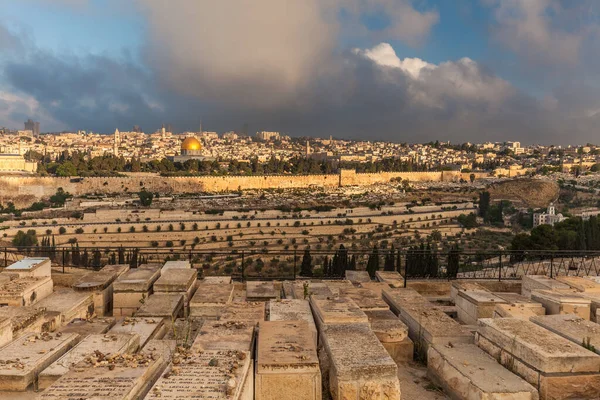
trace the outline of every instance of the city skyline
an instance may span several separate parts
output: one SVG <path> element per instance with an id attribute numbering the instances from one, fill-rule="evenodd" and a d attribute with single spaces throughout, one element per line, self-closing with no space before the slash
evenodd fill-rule
<path id="1" fill-rule="evenodd" d="M 461 1 L 453 4 L 437 1 L 406 1 L 329 2 L 313 0 L 296 4 L 267 1 L 231 5 L 181 1 L 177 7 L 166 7 L 161 1 L 130 2 L 73 0 L 56 2 L 31 0 L 2 3 L 0 10 L 5 17 L 0 25 L 0 53 L 6 61 L 0 69 L 0 125 L 16 129 L 30 118 L 41 123 L 42 131 L 82 130 L 107 133 L 138 125 L 147 133 L 169 121 L 176 132 L 196 131 L 201 121 L 212 131 L 241 130 L 246 123 L 250 133 L 263 130 L 283 132 L 290 135 L 413 142 L 430 141 L 474 142 L 518 140 L 524 143 L 582 144 L 596 141 L 600 104 L 597 67 L 598 6 L 594 2 L 528 1 Z"/>

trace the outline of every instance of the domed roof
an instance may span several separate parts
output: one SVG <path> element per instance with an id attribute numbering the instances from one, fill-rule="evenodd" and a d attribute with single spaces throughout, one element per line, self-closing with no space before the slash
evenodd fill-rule
<path id="1" fill-rule="evenodd" d="M 191 150 L 193 151 L 197 150 L 201 150 L 202 146 L 200 142 L 194 137 L 187 137 L 183 142 L 181 146 L 181 150 Z"/>

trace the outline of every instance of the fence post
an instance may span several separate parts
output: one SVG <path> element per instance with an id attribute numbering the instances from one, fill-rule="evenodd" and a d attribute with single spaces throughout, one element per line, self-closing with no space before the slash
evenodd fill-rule
<path id="1" fill-rule="evenodd" d="M 62 271 L 64 275 L 65 269 L 65 250 L 66 249 L 62 248 Z"/>
<path id="2" fill-rule="evenodd" d="M 499 282 L 501 281 L 502 277 L 502 260 L 503 254 L 504 253 L 500 252 L 499 270 Z"/>
<path id="3" fill-rule="evenodd" d="M 294 274 L 293 276 L 295 281 L 296 279 L 296 265 L 297 261 L 296 256 L 296 252 L 297 252 L 295 248 L 294 251 Z"/>
<path id="4" fill-rule="evenodd" d="M 5 246 L 4 251 L 4 266 L 5 268 L 8 267 L 7 254 L 7 249 Z"/>
<path id="5" fill-rule="evenodd" d="M 405 288 L 407 287 L 407 283 L 408 267 L 408 260 L 406 255 L 405 260 L 404 277 L 403 283 L 403 287 Z M 401 256 L 400 259 L 401 261 Z"/>
<path id="6" fill-rule="evenodd" d="M 553 279 L 553 253 L 551 253 L 551 258 L 550 262 L 551 260 L 550 267 L 550 278 Z"/>
<path id="7" fill-rule="evenodd" d="M 242 270 L 242 283 L 244 282 L 245 278 L 245 259 L 244 252 L 242 249 L 241 253 L 242 261 L 242 266 L 241 264 Z"/>

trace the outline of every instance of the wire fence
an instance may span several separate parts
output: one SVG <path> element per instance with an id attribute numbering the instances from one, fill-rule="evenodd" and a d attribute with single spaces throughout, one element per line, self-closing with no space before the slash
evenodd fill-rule
<path id="1" fill-rule="evenodd" d="M 96 270 L 111 264 L 127 264 L 134 268 L 144 264 L 163 264 L 168 261 L 185 260 L 198 270 L 198 276 L 229 275 L 238 280 L 273 279 L 283 280 L 309 276 L 325 279 L 341 278 L 348 269 L 366 270 L 370 266 L 372 270 L 394 270 L 399 272 L 405 280 L 424 279 L 492 279 L 503 280 L 520 279 L 525 275 L 545 275 L 551 277 L 570 275 L 578 276 L 591 275 L 600 275 L 600 251 L 567 251 L 545 250 L 519 251 L 463 251 L 458 249 L 442 251 L 421 248 L 362 250 L 341 248 L 336 250 L 311 250 L 307 253 L 303 250 L 271 250 L 263 249 L 231 250 L 223 249 L 205 250 L 146 247 L 35 247 L 5 247 L 0 249 L 0 266 L 5 267 L 25 257 L 49 257 L 54 267 Z"/>

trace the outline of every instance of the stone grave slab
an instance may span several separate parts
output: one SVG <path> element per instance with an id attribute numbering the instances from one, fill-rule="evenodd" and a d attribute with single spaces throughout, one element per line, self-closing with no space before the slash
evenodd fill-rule
<path id="1" fill-rule="evenodd" d="M 401 397 L 397 366 L 370 328 L 368 324 L 339 324 L 327 325 L 323 331 L 323 348 L 327 355 L 328 365 L 321 365 L 327 369 L 327 377 L 332 400 L 369 398 L 390 399 L 400 399 Z"/>
<path id="2" fill-rule="evenodd" d="M 493 292 L 494 295 L 503 299 L 507 303 L 511 305 L 517 305 L 528 308 L 532 308 L 534 313 L 541 315 L 545 315 L 545 310 L 541 303 L 532 300 L 528 297 L 516 293 L 506 292 Z"/>
<path id="3" fill-rule="evenodd" d="M 109 315 L 112 311 L 113 299 L 113 290 L 112 283 L 117 279 L 118 273 L 115 271 L 108 269 L 104 269 L 99 271 L 90 272 L 84 275 L 75 282 L 72 287 L 76 292 L 92 293 L 95 313 L 99 316 Z"/>
<path id="4" fill-rule="evenodd" d="M 47 257 L 26 257 L 6 267 L 3 273 L 16 274 L 20 277 L 51 277 L 51 260 Z"/>
<path id="5" fill-rule="evenodd" d="M 523 320 L 528 322 L 531 317 L 545 314 L 545 309 L 542 307 L 542 312 L 541 314 L 535 311 L 535 308 L 527 307 L 522 304 L 500 304 L 495 307 L 494 311 L 493 318 L 514 318 Z"/>
<path id="6" fill-rule="evenodd" d="M 160 278 L 155 282 L 153 288 L 155 293 L 179 293 L 183 294 L 184 308 L 184 315 L 187 316 L 189 312 L 189 302 L 193 295 L 196 289 L 197 273 L 195 269 L 172 268 L 165 271 L 163 267 Z"/>
<path id="7" fill-rule="evenodd" d="M 53 290 L 53 280 L 49 277 L 24 277 L 7 281 L 0 284 L 0 307 L 9 306 L 27 306 L 35 304 L 51 294 Z"/>
<path id="8" fill-rule="evenodd" d="M 183 295 L 180 293 L 155 293 L 147 298 L 144 303 L 135 313 L 135 317 L 159 317 L 173 319 L 183 315 L 183 310 L 184 306 Z"/>
<path id="9" fill-rule="evenodd" d="M 571 288 L 580 292 L 592 293 L 596 293 L 600 294 L 600 283 L 583 277 L 573 276 L 560 276 L 556 278 L 558 281 L 567 285 Z"/>
<path id="10" fill-rule="evenodd" d="M 466 329 L 440 309 L 424 299 L 416 296 L 410 291 L 403 289 L 395 289 L 393 290 L 384 292 L 384 297 L 392 310 L 407 326 L 409 331 L 409 336 L 423 356 L 426 356 L 427 347 L 431 344 L 447 344 L 450 342 L 454 344 L 463 343 L 473 343 L 473 334 Z"/>
<path id="11" fill-rule="evenodd" d="M 318 340 L 318 334 L 312 313 L 309 302 L 306 300 L 292 299 L 283 299 L 281 300 L 272 300 L 268 303 L 269 321 L 292 321 L 301 320 L 307 322 L 309 331 L 316 347 Z"/>
<path id="12" fill-rule="evenodd" d="M 333 299 L 315 296 L 311 296 L 310 304 L 314 314 L 315 322 L 320 333 L 325 325 L 340 324 L 352 324 L 361 323 L 368 324 L 368 318 L 364 312 L 356 304 L 353 300 L 347 297 L 341 297 Z"/>
<path id="13" fill-rule="evenodd" d="M 600 293 L 581 292 L 576 294 L 580 296 L 591 301 L 590 308 L 590 320 L 591 320 L 597 323 L 600 321 L 600 315 L 598 315 L 600 312 Z"/>
<path id="14" fill-rule="evenodd" d="M 577 316 L 568 314 L 561 314 L 559 315 L 548 315 L 531 317 L 530 321 L 579 345 L 583 345 L 590 350 L 593 350 L 595 353 L 600 354 L 600 325 Z"/>
<path id="15" fill-rule="evenodd" d="M 530 383 L 539 391 L 540 399 L 570 399 L 581 398 L 590 399 L 600 397 L 600 356 L 532 322 L 509 318 L 479 319 L 479 329 L 476 335 L 476 344 L 506 367 Z"/>
<path id="16" fill-rule="evenodd" d="M 196 292 L 190 301 L 189 307 L 190 311 L 189 313 L 190 317 L 195 317 L 209 319 L 218 319 L 224 307 L 232 301 L 234 286 L 231 284 L 207 284 L 202 282 L 198 286 Z"/>
<path id="17" fill-rule="evenodd" d="M 302 281 L 298 282 L 292 282 L 293 291 L 293 295 L 291 298 L 306 300 L 312 295 L 331 297 L 335 296 L 334 295 L 326 284 L 322 282 Z M 305 296 L 305 284 L 309 286 L 306 287 L 306 299 Z M 286 298 L 288 297 L 286 294 Z"/>
<path id="18" fill-rule="evenodd" d="M 294 400 L 298 399 L 311 400 L 321 400 L 321 375 L 316 347 L 308 323 L 302 320 L 295 321 L 264 321 L 259 324 L 260 334 L 258 338 L 255 383 L 255 400 Z"/>
<path id="19" fill-rule="evenodd" d="M 358 284 L 362 282 L 368 282 L 372 281 L 367 271 L 346 270 L 345 273 L 345 278 L 349 281 L 354 284 Z"/>
<path id="20" fill-rule="evenodd" d="M 0 307 L 0 319 L 7 318 L 11 321 L 12 329 L 12 337 L 15 339 L 27 333 L 41 333 L 45 320 L 45 312 L 43 309 L 39 309 L 34 306 L 17 307 L 15 306 L 8 306 L 6 307 Z"/>
<path id="21" fill-rule="evenodd" d="M 0 347 L 5 345 L 13 340 L 13 330 L 11 318 L 7 317 L 0 317 Z"/>
<path id="22" fill-rule="evenodd" d="M 153 360 L 160 360 L 159 371 L 162 373 L 169 365 L 174 357 L 175 357 L 179 354 L 178 349 L 181 349 L 175 340 L 151 339 L 146 344 L 140 351 L 140 354 L 144 355 Z M 143 393 L 148 393 L 152 387 L 160 377 L 161 373 L 153 375 L 152 378 L 146 381 L 144 386 Z"/>
<path id="23" fill-rule="evenodd" d="M 495 359 L 473 344 L 459 344 L 450 346 L 440 344 L 430 346 L 427 355 L 427 363 L 428 375 L 432 381 L 443 388 L 452 398 L 461 399 L 500 399 L 523 400 L 538 400 L 538 392 L 533 386 L 498 363 Z"/>
<path id="24" fill-rule="evenodd" d="M 356 288 L 340 289 L 340 297 L 346 297 L 350 298 L 358 305 L 360 309 L 364 311 L 369 310 L 389 310 L 389 307 L 379 294 L 369 289 L 357 287 Z"/>
<path id="25" fill-rule="evenodd" d="M 399 288 L 404 286 L 404 279 L 401 274 L 396 271 L 376 271 L 375 275 L 377 280 L 377 281 L 385 283 L 394 288 Z"/>
<path id="26" fill-rule="evenodd" d="M 362 282 L 361 284 L 360 282 L 360 287 L 367 289 L 368 289 L 374 292 L 382 299 L 383 291 L 391 289 L 390 285 L 386 283 L 380 282 Z"/>
<path id="27" fill-rule="evenodd" d="M 55 312 L 60 314 L 60 320 L 61 326 L 68 323 L 74 319 L 79 318 L 87 319 L 94 315 L 94 304 L 92 294 L 84 292 L 78 292 L 71 289 L 62 289 L 56 291 L 36 304 L 36 307 L 43 308 L 48 312 Z"/>
<path id="28" fill-rule="evenodd" d="M 521 294 L 527 297 L 531 297 L 531 292 L 534 290 L 544 290 L 567 289 L 571 288 L 566 284 L 550 278 L 544 275 L 526 275 L 522 277 L 522 285 Z"/>
<path id="29" fill-rule="evenodd" d="M 155 356 L 144 354 L 126 354 L 112 358 L 108 363 L 100 364 L 100 357 L 94 357 L 81 361 L 39 395 L 39 400 L 77 400 L 82 399 L 105 400 L 124 400 L 143 399 L 149 389 L 148 383 L 154 380 L 161 374 L 164 363 L 161 355 Z"/>
<path id="30" fill-rule="evenodd" d="M 154 283 L 160 276 L 160 266 L 151 266 L 145 267 L 141 266 L 127 271 L 116 279 L 113 284 L 113 316 L 131 316 L 140 308 L 143 302 L 152 292 L 152 287 Z"/>
<path id="31" fill-rule="evenodd" d="M 339 289 L 342 288 L 347 288 L 354 287 L 354 285 L 349 280 L 345 279 L 341 280 L 327 280 L 323 281 L 333 294 L 335 296 L 339 296 Z"/>
<path id="32" fill-rule="evenodd" d="M 78 335 L 74 334 L 59 335 L 44 333 L 41 334 L 29 333 L 11 342 L 0 349 L 0 390 L 13 391 L 24 391 L 32 384 L 36 382 L 39 373 L 59 358 L 66 352 L 75 345 Z"/>
<path id="33" fill-rule="evenodd" d="M 162 267 L 162 272 L 166 271 L 170 269 L 191 269 L 191 263 L 188 261 L 167 261 Z"/>
<path id="34" fill-rule="evenodd" d="M 489 291 L 485 287 L 476 282 L 465 280 L 456 280 L 452 282 L 450 288 L 450 295 L 451 299 L 455 302 L 459 291 L 470 290 Z"/>
<path id="35" fill-rule="evenodd" d="M 489 291 L 475 290 L 466 289 L 468 290 L 459 290 L 455 299 L 455 303 L 457 308 L 458 320 L 464 324 L 476 325 L 479 318 L 489 318 L 493 317 L 496 304 L 506 304 L 506 302 L 501 298 L 494 295 Z"/>
<path id="36" fill-rule="evenodd" d="M 129 264 L 110 264 L 105 266 L 99 271 L 108 272 L 114 272 L 116 275 L 118 277 L 122 275 L 126 272 L 130 270 L 130 268 Z"/>
<path id="37" fill-rule="evenodd" d="M 125 317 L 118 320 L 115 325 L 108 332 L 108 334 L 135 334 L 139 335 L 140 347 L 144 347 L 147 342 L 152 339 L 161 339 L 165 334 L 166 328 L 162 318 L 143 318 Z"/>
<path id="38" fill-rule="evenodd" d="M 83 339 L 89 335 L 93 335 L 104 334 L 115 325 L 116 319 L 113 317 L 100 317 L 102 318 L 84 319 L 75 319 L 60 328 L 59 330 L 62 334 L 71 333 L 75 333 L 79 334 L 81 339 Z"/>
<path id="39" fill-rule="evenodd" d="M 283 281 L 282 284 L 283 298 L 288 299 L 295 299 L 296 297 L 294 291 L 295 282 L 291 281 Z M 303 293 L 301 297 L 304 297 Z"/>
<path id="40" fill-rule="evenodd" d="M 247 321 L 206 321 L 200 330 L 192 346 L 192 351 L 219 350 L 232 350 L 249 352 L 252 356 L 254 347 L 255 324 Z"/>
<path id="41" fill-rule="evenodd" d="M 266 315 L 265 310 L 265 302 L 238 302 L 227 304 L 224 308 L 218 321 L 246 321 L 250 322 L 254 325 L 256 325 L 260 322 L 265 320 Z"/>
<path id="42" fill-rule="evenodd" d="M 186 358 L 182 358 L 181 362 L 168 368 L 166 372 L 162 375 L 147 395 L 146 400 L 155 400 L 196 399 L 249 400 L 253 399 L 253 370 L 249 354 L 237 351 L 228 351 L 211 350 L 196 354 L 192 354 Z"/>
<path id="43" fill-rule="evenodd" d="M 368 318 L 371 329 L 395 362 L 398 363 L 407 362 L 413 359 L 414 346 L 412 341 L 408 336 L 408 327 L 395 315 L 389 309 L 384 311 L 364 311 Z"/>
<path id="44" fill-rule="evenodd" d="M 588 320 L 590 319 L 591 311 L 591 300 L 582 297 L 577 295 L 564 292 L 545 290 L 534 290 L 531 294 L 531 299 L 542 304 L 546 310 L 546 314 L 574 314 Z"/>
<path id="45" fill-rule="evenodd" d="M 38 378 L 38 389 L 42 390 L 48 387 L 71 369 L 82 360 L 99 352 L 107 356 L 116 353 L 133 353 L 139 348 L 139 336 L 135 334 L 131 335 L 115 334 L 93 334 L 86 337 L 60 358 L 39 373 Z"/>
<path id="46" fill-rule="evenodd" d="M 194 318 L 178 318 L 173 321 L 171 320 L 164 320 L 166 332 L 162 340 L 175 340 L 180 346 L 191 346 L 195 340 L 205 320 Z"/>
<path id="47" fill-rule="evenodd" d="M 228 285 L 232 283 L 232 281 L 231 276 L 206 276 L 202 279 L 201 284 L 209 284 Z"/>
<path id="48" fill-rule="evenodd" d="M 246 284 L 246 297 L 247 301 L 267 301 L 271 299 L 275 299 L 279 297 L 279 294 L 275 288 L 273 281 L 248 281 Z"/>

